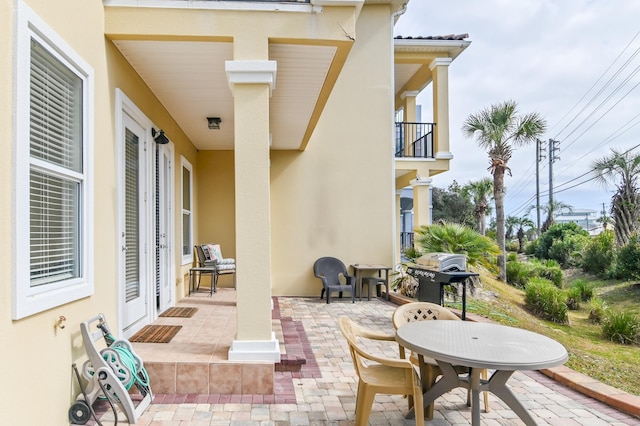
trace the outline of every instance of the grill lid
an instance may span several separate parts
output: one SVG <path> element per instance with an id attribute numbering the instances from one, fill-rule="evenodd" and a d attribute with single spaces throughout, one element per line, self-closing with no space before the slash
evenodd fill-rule
<path id="1" fill-rule="evenodd" d="M 416 259 L 415 264 L 417 266 L 421 266 L 433 270 L 441 272 L 462 271 L 466 271 L 466 255 L 462 254 L 456 254 L 440 252 L 436 252 L 432 253 L 428 253 Z"/>

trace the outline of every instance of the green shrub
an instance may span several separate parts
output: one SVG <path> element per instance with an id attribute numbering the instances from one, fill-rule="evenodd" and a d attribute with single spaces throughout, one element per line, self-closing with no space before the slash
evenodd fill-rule
<path id="1" fill-rule="evenodd" d="M 588 281 L 584 279 L 576 279 L 571 283 L 571 288 L 577 288 L 579 292 L 581 302 L 582 301 L 589 301 L 593 296 L 593 285 Z"/>
<path id="2" fill-rule="evenodd" d="M 571 287 L 565 290 L 567 308 L 571 310 L 578 310 L 580 307 L 580 302 L 582 301 L 581 294 L 581 290 L 576 287 Z"/>
<path id="3" fill-rule="evenodd" d="M 607 310 L 607 306 L 605 302 L 601 299 L 597 297 L 592 297 L 589 303 L 589 320 L 594 323 L 599 324 L 601 323 L 604 317 L 605 311 Z"/>
<path id="4" fill-rule="evenodd" d="M 548 257 L 558 261 L 561 266 L 573 266 L 581 264 L 582 252 L 589 240 L 589 235 L 573 234 L 570 233 L 565 235 L 563 239 L 558 239 L 553 241 L 548 251 Z"/>
<path id="5" fill-rule="evenodd" d="M 563 276 L 561 268 L 558 266 L 552 266 L 548 267 L 540 266 L 535 269 L 536 274 L 540 277 L 544 278 L 552 282 L 558 288 L 562 287 L 562 280 Z"/>
<path id="6" fill-rule="evenodd" d="M 622 344 L 635 344 L 638 340 L 638 334 L 640 330 L 640 321 L 637 317 L 630 313 L 625 311 L 614 311 L 609 309 L 605 311 L 602 321 L 602 325 L 603 335 L 610 340 Z"/>
<path id="7" fill-rule="evenodd" d="M 519 250 L 519 242 L 517 241 L 509 241 L 505 244 L 507 252 L 513 252 L 515 255 Z"/>
<path id="8" fill-rule="evenodd" d="M 568 317 L 565 294 L 550 281 L 542 278 L 532 278 L 527 285 L 525 291 L 525 304 L 534 314 L 548 320 L 558 323 L 568 323 Z"/>
<path id="9" fill-rule="evenodd" d="M 415 239 L 417 246 L 422 253 L 440 252 L 451 253 L 462 253 L 466 255 L 468 265 L 476 267 L 480 266 L 490 271 L 497 271 L 496 260 L 496 256 L 500 253 L 500 249 L 494 241 L 465 226 L 459 224 L 446 222 L 441 224 L 427 225 L 423 225 L 416 229 L 415 234 Z"/>
<path id="10" fill-rule="evenodd" d="M 410 248 L 405 249 L 403 253 L 404 256 L 409 260 L 413 262 L 416 259 L 422 255 L 420 252 L 413 247 L 408 247 Z"/>
<path id="11" fill-rule="evenodd" d="M 560 268 L 560 265 L 557 260 L 551 259 L 537 259 L 533 262 L 549 268 L 553 268 L 555 267 Z"/>
<path id="12" fill-rule="evenodd" d="M 536 239 L 525 244 L 525 248 L 524 253 L 529 256 L 535 255 L 538 245 L 538 239 Z"/>
<path id="13" fill-rule="evenodd" d="M 522 262 L 512 261 L 507 263 L 506 267 L 507 279 L 507 283 L 515 287 L 524 288 L 529 281 L 534 275 L 533 270 L 534 269 L 532 264 L 528 262 Z"/>
<path id="14" fill-rule="evenodd" d="M 517 253 L 511 251 L 507 253 L 507 261 L 510 262 L 517 261 Z"/>
<path id="15" fill-rule="evenodd" d="M 538 240 L 534 255 L 540 259 L 554 259 L 563 265 L 573 264 L 576 260 L 574 259 L 580 252 L 588 240 L 588 233 L 577 224 L 570 222 L 571 223 L 554 224 L 545 232 L 541 236 Z M 553 245 L 557 246 L 552 249 Z"/>
<path id="16" fill-rule="evenodd" d="M 547 279 L 554 283 L 558 288 L 562 288 L 562 277 L 563 279 L 562 271 L 559 264 L 556 260 L 549 259 L 543 260 L 539 260 L 535 259 L 531 261 L 534 269 L 533 269 L 535 276 Z"/>
<path id="17" fill-rule="evenodd" d="M 616 272 L 620 279 L 640 279 L 640 237 L 638 234 L 634 234 L 629 240 L 629 242 L 619 250 L 616 262 Z"/>
<path id="18" fill-rule="evenodd" d="M 581 267 L 584 271 L 589 272 L 603 276 L 607 276 L 614 265 L 615 259 L 615 250 L 614 233 L 610 230 L 606 230 L 596 236 L 591 238 L 587 244 L 584 250 L 581 261 Z"/>
<path id="19" fill-rule="evenodd" d="M 562 286 L 562 271 L 557 262 L 552 260 L 548 261 L 541 261 L 534 259 L 532 261 L 520 262 L 515 261 L 507 262 L 507 281 L 509 284 L 519 288 L 524 288 L 531 279 L 537 277 L 544 278 L 550 281 L 559 288 Z"/>

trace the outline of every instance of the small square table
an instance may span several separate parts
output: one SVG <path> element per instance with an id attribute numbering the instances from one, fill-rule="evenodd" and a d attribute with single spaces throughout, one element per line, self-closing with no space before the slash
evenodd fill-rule
<path id="1" fill-rule="evenodd" d="M 195 286 L 195 282 L 196 276 L 200 279 L 203 273 L 208 273 L 212 275 L 211 280 L 210 294 L 217 293 L 217 277 L 215 276 L 217 273 L 215 268 L 211 267 L 195 267 L 189 269 L 189 295 L 196 290 Z"/>
<path id="2" fill-rule="evenodd" d="M 358 290 L 359 301 L 362 299 L 362 284 L 363 272 L 377 272 L 380 279 L 382 279 L 382 271 L 385 271 L 384 277 L 384 281 L 386 289 L 386 299 L 390 301 L 389 276 L 389 272 L 391 269 L 390 267 L 380 264 L 354 264 L 350 266 L 354 269 L 355 282 Z M 371 300 L 371 282 L 369 282 L 368 289 L 368 300 Z"/>

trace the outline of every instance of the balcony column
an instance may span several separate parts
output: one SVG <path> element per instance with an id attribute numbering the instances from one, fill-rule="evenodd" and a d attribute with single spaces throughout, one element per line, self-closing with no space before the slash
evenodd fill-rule
<path id="1" fill-rule="evenodd" d="M 416 229 L 424 225 L 431 225 L 432 222 L 431 217 L 431 202 L 430 189 L 432 182 L 432 178 L 426 178 L 422 179 L 418 177 L 417 179 L 411 181 L 411 185 L 413 190 L 414 232 L 414 238 Z M 414 241 L 414 247 L 418 248 L 415 243 L 416 238 Z"/>
<path id="2" fill-rule="evenodd" d="M 404 117 L 404 121 L 413 123 L 417 121 L 417 117 L 416 98 L 420 92 L 416 91 L 406 91 L 401 94 L 401 98 L 403 102 Z"/>
<path id="3" fill-rule="evenodd" d="M 401 94 L 401 98 L 403 102 L 404 120 L 405 123 L 413 123 L 417 122 L 417 116 L 416 99 L 419 93 L 418 91 L 406 91 Z M 415 134 L 415 127 L 410 124 L 405 124 L 403 129 L 404 139 L 404 155 L 411 157 L 414 155 L 411 144 L 413 141 Z"/>
<path id="4" fill-rule="evenodd" d="M 435 143 L 434 150 L 436 159 L 452 159 L 454 155 L 450 152 L 449 131 L 449 104 L 448 75 L 448 68 L 453 59 L 450 58 L 436 58 L 431 62 L 430 67 L 433 77 L 433 106 L 434 120 L 436 124 L 434 131 L 435 138 Z"/>
<path id="5" fill-rule="evenodd" d="M 269 101 L 275 82 L 276 62 L 267 60 L 234 60 L 225 62 L 225 69 L 234 100 L 234 144 L 236 236 L 237 288 L 237 327 L 235 339 L 232 343 L 228 355 L 229 360 L 273 361 L 277 363 L 280 359 L 279 345 L 271 326 L 271 280 L 270 205 L 269 113 Z M 236 51 L 234 57 L 267 57 L 265 49 L 264 54 L 254 55 Z M 246 45 L 248 49 L 255 48 L 255 45 L 240 43 Z"/>

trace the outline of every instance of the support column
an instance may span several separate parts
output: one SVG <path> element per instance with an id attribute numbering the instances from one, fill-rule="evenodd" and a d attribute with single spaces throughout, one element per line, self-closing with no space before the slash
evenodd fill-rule
<path id="1" fill-rule="evenodd" d="M 417 122 L 417 117 L 416 98 L 420 92 L 416 91 L 406 91 L 401 94 L 401 99 L 403 100 L 404 120 L 406 122 Z"/>
<path id="2" fill-rule="evenodd" d="M 395 258 L 394 265 L 401 262 L 401 232 L 405 232 L 401 225 L 402 221 L 401 214 L 401 197 L 402 189 L 396 190 L 395 199 L 395 215 L 396 225 L 395 227 L 396 231 Z"/>
<path id="3" fill-rule="evenodd" d="M 433 106 L 434 120 L 436 124 L 435 129 L 435 143 L 434 150 L 436 159 L 452 159 L 454 155 L 450 152 L 449 131 L 449 106 L 448 102 L 449 98 L 448 81 L 448 68 L 453 59 L 450 58 L 435 58 L 430 65 L 433 77 Z"/>
<path id="4" fill-rule="evenodd" d="M 276 361 L 280 360 L 279 345 L 271 326 L 271 307 L 270 182 L 269 135 L 269 99 L 275 83 L 276 62 L 266 60 L 236 60 L 225 62 L 225 68 L 234 99 L 234 134 L 236 241 L 237 283 L 237 325 L 236 338 L 232 343 L 228 354 L 229 360 Z"/>
<path id="5" fill-rule="evenodd" d="M 418 179 L 411 181 L 413 191 L 414 231 L 418 228 L 424 225 L 431 225 L 431 204 L 430 189 L 432 182 L 432 178 L 427 178 L 425 179 Z M 415 234 L 414 236 L 414 242 L 415 240 Z"/>
<path id="6" fill-rule="evenodd" d="M 415 123 L 417 119 L 416 102 L 416 98 L 420 92 L 417 91 L 404 91 L 401 96 L 403 103 L 403 114 L 405 123 Z M 403 129 L 404 139 L 404 155 L 411 157 L 413 156 L 412 145 L 411 143 L 416 139 L 416 128 L 410 124 L 405 124 Z"/>

